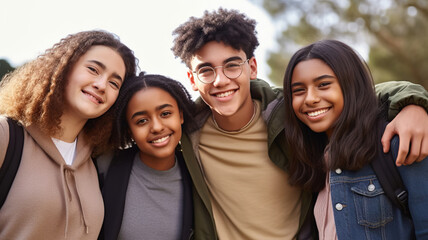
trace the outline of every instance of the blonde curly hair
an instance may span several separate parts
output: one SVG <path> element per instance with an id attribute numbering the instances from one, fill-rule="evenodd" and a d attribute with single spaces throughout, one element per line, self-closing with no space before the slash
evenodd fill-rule
<path id="1" fill-rule="evenodd" d="M 63 108 L 65 88 L 67 83 L 66 78 L 67 74 L 82 55 L 83 55 L 93 46 L 100 45 L 109 47 L 114 50 L 122 57 L 126 68 L 125 79 L 136 74 L 137 59 L 135 57 L 133 51 L 123 44 L 116 35 L 105 31 L 84 31 L 78 33 L 69 35 L 32 61 L 28 62 L 11 73 L 6 75 L 0 84 L 0 114 L 16 120 L 20 122 L 25 126 L 36 125 L 48 136 L 52 136 L 62 131 L 60 124 L 60 118 L 63 113 Z M 83 129 L 85 135 L 93 146 L 100 150 L 107 146 L 110 139 L 112 124 L 112 114 L 110 110 L 98 118 L 88 120 Z"/>

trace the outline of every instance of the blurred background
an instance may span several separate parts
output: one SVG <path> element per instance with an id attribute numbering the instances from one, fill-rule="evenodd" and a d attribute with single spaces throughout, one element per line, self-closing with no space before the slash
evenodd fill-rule
<path id="1" fill-rule="evenodd" d="M 330 38 L 341 40 L 354 47 L 365 59 L 368 63 L 376 82 L 381 82 L 393 80 L 406 80 L 423 85 L 428 90 L 428 0 L 325 0 L 321 1 L 311 0 L 300 1 L 290 0 L 252 0 L 268 12 L 276 26 L 276 48 L 268 53 L 268 63 L 271 69 L 270 79 L 276 83 L 283 78 L 284 67 L 295 50 L 302 46 L 321 39 Z"/>
<path id="2" fill-rule="evenodd" d="M 192 16 L 200 17 L 205 10 L 211 11 L 222 7 L 230 9 L 236 9 L 257 21 L 257 31 L 260 44 L 255 53 L 258 61 L 258 77 L 267 80 L 273 85 L 281 86 L 284 72 L 289 59 L 293 53 L 301 47 L 321 39 L 330 38 L 340 40 L 352 46 L 368 63 L 376 82 L 396 80 L 405 80 L 420 84 L 428 90 L 428 0 L 277 0 L 210 0 L 160 0 L 156 1 L 132 0 L 115 1 L 111 0 L 77 0 L 73 1 L 53 0 L 3 0 L 0 4 L 0 77 L 39 55 L 68 34 L 86 30 L 103 29 L 117 34 L 125 44 L 132 48 L 139 60 L 139 66 L 141 71 L 166 75 L 182 82 L 190 90 L 185 65 L 174 57 L 171 50 L 173 38 L 171 34 L 173 30 Z M 192 93 L 197 98 L 197 92 Z"/>

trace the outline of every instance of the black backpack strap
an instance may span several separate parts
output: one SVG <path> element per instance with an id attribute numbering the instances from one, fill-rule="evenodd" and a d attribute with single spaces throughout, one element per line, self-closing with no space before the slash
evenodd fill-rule
<path id="1" fill-rule="evenodd" d="M 98 156 L 95 158 L 93 158 L 93 162 L 97 170 L 100 188 L 101 189 L 103 189 L 105 179 L 107 175 L 108 170 L 111 163 L 116 154 L 115 151 L 111 151 L 113 152 L 108 152 L 101 154 L 103 155 Z"/>
<path id="2" fill-rule="evenodd" d="M 138 146 L 133 146 L 133 147 L 119 151 L 113 158 L 109 167 L 104 181 L 104 185 L 102 189 L 102 193 L 104 202 L 105 212 L 104 220 L 99 239 L 103 239 L 108 240 L 113 239 L 117 239 L 122 223 L 125 205 L 127 188 L 128 188 L 129 178 L 132 168 L 134 158 L 138 151 Z"/>
<path id="3" fill-rule="evenodd" d="M 378 144 L 377 152 L 377 156 L 374 161 L 371 162 L 372 167 L 385 193 L 388 197 L 405 215 L 410 216 L 408 205 L 408 193 L 406 188 L 403 183 L 401 176 L 397 168 L 391 151 L 385 154 L 382 148 L 382 144 Z M 379 129 L 379 141 L 383 134 L 387 123 L 380 121 L 378 129 Z"/>
<path id="4" fill-rule="evenodd" d="M 23 128 L 15 121 L 7 117 L 7 121 L 9 125 L 9 142 L 6 153 L 4 161 L 0 169 L 0 208 L 1 208 L 7 197 L 9 191 L 13 182 L 21 161 L 22 153 L 24 138 Z"/>

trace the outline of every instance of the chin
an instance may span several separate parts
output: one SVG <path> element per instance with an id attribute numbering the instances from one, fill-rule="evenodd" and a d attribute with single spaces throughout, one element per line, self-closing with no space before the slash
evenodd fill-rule
<path id="1" fill-rule="evenodd" d="M 231 108 L 226 109 L 219 107 L 221 108 L 215 108 L 215 112 L 216 112 L 220 115 L 226 117 L 230 117 L 236 114 L 237 114 L 238 110 L 236 109 L 229 109 Z"/>

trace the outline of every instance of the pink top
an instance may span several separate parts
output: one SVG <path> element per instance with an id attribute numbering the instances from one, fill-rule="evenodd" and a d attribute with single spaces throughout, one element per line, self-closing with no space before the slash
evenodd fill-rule
<path id="1" fill-rule="evenodd" d="M 327 175 L 325 188 L 319 192 L 314 208 L 314 214 L 316 222 L 317 227 L 319 232 L 319 240 L 338 240 L 337 236 L 335 224 L 334 219 L 333 207 L 331 195 L 331 191 L 329 181 L 330 174 Z"/>

